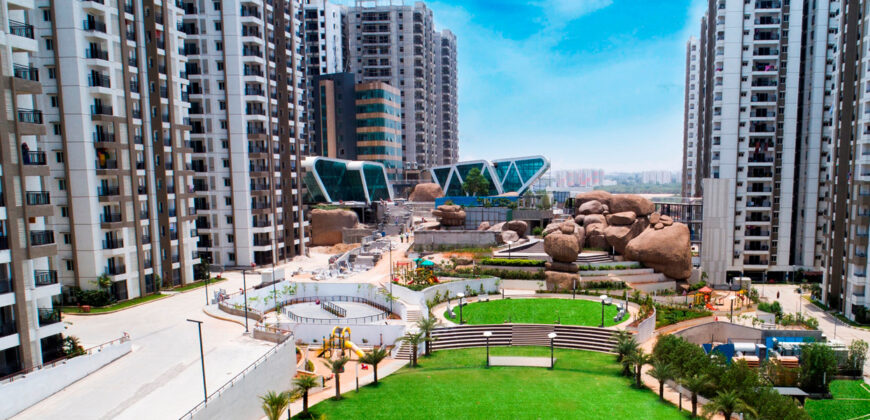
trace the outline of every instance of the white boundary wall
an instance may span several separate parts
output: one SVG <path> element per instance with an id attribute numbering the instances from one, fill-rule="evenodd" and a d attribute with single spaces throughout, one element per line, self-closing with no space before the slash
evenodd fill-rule
<path id="1" fill-rule="evenodd" d="M 62 364 L 28 373 L 23 378 L 0 384 L 0 418 L 6 419 L 49 397 L 106 365 L 130 352 L 132 343 L 129 339 L 116 344 L 107 345 L 89 354 L 76 357 L 69 359 Z"/>

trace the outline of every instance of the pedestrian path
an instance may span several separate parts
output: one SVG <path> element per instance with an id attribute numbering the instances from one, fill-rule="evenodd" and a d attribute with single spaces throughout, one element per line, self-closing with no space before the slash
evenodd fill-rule
<path id="1" fill-rule="evenodd" d="M 490 358 L 490 366 L 504 366 L 527 367 L 551 367 L 551 359 L 546 357 L 526 357 L 504 356 L 494 356 Z"/>

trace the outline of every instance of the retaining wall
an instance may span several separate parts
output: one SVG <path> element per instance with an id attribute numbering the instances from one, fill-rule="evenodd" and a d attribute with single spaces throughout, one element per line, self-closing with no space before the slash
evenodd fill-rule
<path id="1" fill-rule="evenodd" d="M 469 230 L 453 231 L 447 231 L 421 230 L 414 233 L 414 250 L 436 250 L 446 248 L 477 247 L 488 247 L 497 245 L 499 232 Z"/>
<path id="2" fill-rule="evenodd" d="M 129 339 L 116 344 L 107 345 L 89 354 L 68 359 L 64 363 L 32 372 L 19 379 L 13 381 L 0 384 L 0 395 L 3 401 L 0 405 L 0 418 L 6 419 L 49 397 L 106 365 L 130 352 L 132 344 Z"/>
<path id="3" fill-rule="evenodd" d="M 406 325 L 384 325 L 384 320 L 380 325 L 348 325 L 351 331 L 351 335 L 350 340 L 359 347 L 382 345 L 393 345 L 400 338 L 404 335 Z M 317 347 L 321 345 L 324 337 L 329 337 L 332 331 L 337 325 L 295 324 L 286 324 L 282 323 L 280 328 L 285 328 L 293 331 L 294 338 Z M 364 338 L 368 343 L 362 342 Z"/>

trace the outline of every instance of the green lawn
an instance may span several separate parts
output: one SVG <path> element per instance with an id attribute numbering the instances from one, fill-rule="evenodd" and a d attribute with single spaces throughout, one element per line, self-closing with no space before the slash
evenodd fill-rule
<path id="1" fill-rule="evenodd" d="M 505 322 L 524 323 L 553 324 L 557 322 L 567 325 L 599 326 L 601 322 L 601 305 L 600 301 L 581 300 L 535 298 L 537 299 L 511 299 L 472 303 L 464 306 L 462 312 L 464 322 L 468 324 L 500 324 Z M 616 304 L 605 306 L 605 326 L 614 325 L 613 318 L 617 315 Z M 459 309 L 454 307 L 456 317 L 454 321 L 458 322 Z M 450 319 L 446 311 L 445 318 Z"/>
<path id="2" fill-rule="evenodd" d="M 127 300 L 103 307 L 92 307 L 89 313 L 103 313 L 126 308 L 131 306 L 150 301 L 168 297 L 170 295 L 155 294 L 151 294 L 145 296 Z M 66 306 L 61 308 L 62 313 L 80 313 L 82 312 L 80 308 L 76 306 Z"/>
<path id="3" fill-rule="evenodd" d="M 331 419 L 529 419 L 677 419 L 686 418 L 674 406 L 659 401 L 657 395 L 647 389 L 639 390 L 630 386 L 631 381 L 619 375 L 620 367 L 616 364 L 614 355 L 556 348 L 556 368 L 552 371 L 544 368 L 500 367 L 485 368 L 485 348 L 439 351 L 429 358 L 421 358 L 419 368 L 405 368 L 383 379 L 378 387 L 364 386 L 359 393 L 349 392 L 342 401 L 326 400 L 311 408 L 313 412 Z M 549 349 L 544 347 L 491 348 L 492 355 L 508 355 L 549 357 Z M 341 385 L 351 390 L 353 383 Z"/>
<path id="4" fill-rule="evenodd" d="M 178 292 L 182 292 L 196 288 L 203 287 L 206 283 L 203 281 L 196 282 L 190 283 L 186 285 L 171 289 L 173 291 Z M 213 278 L 208 282 L 208 286 L 218 283 L 228 280 L 225 278 L 219 279 Z"/>
<path id="5" fill-rule="evenodd" d="M 843 420 L 859 418 L 870 418 L 870 385 L 866 385 L 862 380 L 836 380 L 831 382 L 830 386 L 831 392 L 834 396 L 834 400 L 807 400 L 805 407 L 809 415 L 815 420 Z"/>

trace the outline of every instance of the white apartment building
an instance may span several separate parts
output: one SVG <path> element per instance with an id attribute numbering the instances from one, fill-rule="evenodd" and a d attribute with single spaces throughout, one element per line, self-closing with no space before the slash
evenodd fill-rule
<path id="1" fill-rule="evenodd" d="M 302 34 L 302 9 L 300 0 L 232 0 L 197 2 L 186 0 L 182 30 L 188 34 L 183 48 L 187 53 L 187 74 L 190 80 L 191 143 L 193 158 L 196 222 L 199 239 L 199 255 L 217 266 L 246 266 L 278 263 L 305 252 L 306 239 L 302 205 L 300 152 L 305 123 L 304 60 Z"/>
<path id="2" fill-rule="evenodd" d="M 0 69 L 3 93 L 0 106 L 7 111 L 3 113 L 0 134 L 0 177 L 2 192 L 0 196 L 0 377 L 56 359 L 63 355 L 61 334 L 65 327 L 53 305 L 62 292 L 57 276 L 55 235 L 47 221 L 57 210 L 52 206 L 55 195 L 49 193 L 49 168 L 47 164 L 46 128 L 39 98 L 43 91 L 40 81 L 51 77 L 50 69 L 35 67 L 35 60 L 40 40 L 35 35 L 33 22 L 44 15 L 29 1 L 0 0 Z"/>
<path id="3" fill-rule="evenodd" d="M 185 34 L 179 30 L 184 11 L 173 2 L 125 0 L 121 2 L 37 0 L 35 28 L 39 51 L 34 63 L 48 71 L 40 101 L 49 130 L 44 142 L 52 177 L 47 186 L 56 209 L 49 225 L 57 234 L 60 279 L 65 286 L 97 289 L 96 279 L 107 274 L 112 280 L 110 291 L 118 300 L 138 297 L 163 287 L 193 282 L 196 240 L 193 228 L 193 209 L 190 161 L 187 86 L 184 70 L 185 57 L 180 52 Z"/>
<path id="4" fill-rule="evenodd" d="M 701 62 L 702 57 L 699 40 L 692 36 L 687 43 L 686 50 L 686 64 L 684 110 L 683 145 L 683 163 L 681 179 L 681 192 L 683 197 L 700 196 L 700 186 L 698 182 L 699 178 L 697 173 L 699 156 L 698 146 L 701 140 L 701 121 L 702 111 L 700 106 L 702 93 Z"/>
<path id="5" fill-rule="evenodd" d="M 455 64 L 456 50 L 455 36 L 448 32 L 436 32 L 432 12 L 420 1 L 411 6 L 383 4 L 379 2 L 357 1 L 355 6 L 348 9 L 346 24 L 347 28 L 349 68 L 354 75 L 357 83 L 384 82 L 401 90 L 403 132 L 402 137 L 405 170 L 414 170 L 455 162 L 454 157 L 459 155 L 456 140 L 458 135 L 455 80 L 456 70 Z M 450 87 L 442 87 L 444 79 Z M 448 102 L 449 107 L 438 107 Z M 445 98 L 445 92 L 453 95 Z"/>
<path id="6" fill-rule="evenodd" d="M 347 7 L 324 0 L 304 0 L 303 10 L 305 51 L 305 59 L 308 75 L 313 77 L 319 75 L 346 71 L 346 44 L 347 40 L 344 34 L 344 21 L 347 11 Z"/>

